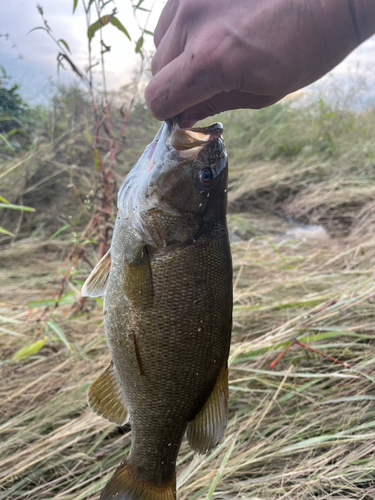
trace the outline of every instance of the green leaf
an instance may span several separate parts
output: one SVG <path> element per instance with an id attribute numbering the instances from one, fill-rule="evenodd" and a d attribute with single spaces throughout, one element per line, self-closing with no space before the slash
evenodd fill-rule
<path id="1" fill-rule="evenodd" d="M 78 0 L 73 0 L 73 14 L 74 14 L 78 4 Z"/>
<path id="2" fill-rule="evenodd" d="M 136 43 L 135 51 L 136 53 L 140 53 L 141 51 L 142 45 L 143 47 L 144 40 L 143 36 L 141 36 Z"/>
<path id="3" fill-rule="evenodd" d="M 147 35 L 153 36 L 154 34 L 154 33 L 148 30 L 144 30 L 144 33 L 149 34 Z"/>
<path id="4" fill-rule="evenodd" d="M 3 78 L 7 78 L 7 75 L 5 70 L 3 66 L 0 65 L 0 69 L 3 75 Z"/>
<path id="5" fill-rule="evenodd" d="M 72 351 L 74 350 L 72 346 L 68 341 L 64 333 L 61 328 L 61 327 L 51 320 L 50 319 L 47 323 L 48 326 L 56 333 L 58 337 L 61 341 L 68 349 Z"/>
<path id="6" fill-rule="evenodd" d="M 49 238 L 49 240 L 53 239 L 54 238 L 63 231 L 69 227 L 70 227 L 70 224 L 67 224 L 63 226 L 53 233 Z"/>
<path id="7" fill-rule="evenodd" d="M 0 208 L 6 208 L 10 209 L 23 211 L 30 212 L 35 212 L 35 209 L 30 207 L 26 207 L 21 205 L 16 205 L 8 203 L 0 203 Z"/>
<path id="8" fill-rule="evenodd" d="M 140 6 L 144 1 L 145 0 L 139 0 L 137 4 L 137 5 L 134 6 L 134 8 L 135 10 L 139 8 Z"/>
<path id="9" fill-rule="evenodd" d="M 24 131 L 19 130 L 21 129 L 13 128 L 12 130 L 7 133 L 7 136 L 8 138 L 17 133 L 20 132 L 22 133 Z"/>
<path id="10" fill-rule="evenodd" d="M 101 9 L 102 10 L 104 9 L 107 4 L 108 6 L 108 4 L 113 2 L 113 0 L 110 0 L 106 1 L 106 2 L 102 4 Z"/>
<path id="11" fill-rule="evenodd" d="M 144 1 L 145 0 L 139 0 L 137 4 L 133 8 L 135 13 L 136 10 L 140 10 L 149 12 L 148 10 L 141 7 L 141 6 Z"/>
<path id="12" fill-rule="evenodd" d="M 6 200 L 6 199 L 1 196 L 0 197 L 0 201 L 6 204 L 10 204 L 10 202 Z"/>
<path id="13" fill-rule="evenodd" d="M 96 32 L 111 22 L 111 19 L 114 17 L 111 15 L 107 15 L 100 18 L 95 22 L 88 28 L 87 35 L 90 42 L 92 38 L 93 38 Z"/>
<path id="14" fill-rule="evenodd" d="M 67 43 L 67 42 L 62 39 L 60 39 L 58 40 L 59 44 L 61 42 L 69 53 L 70 55 L 71 53 L 71 51 Z"/>
<path id="15" fill-rule="evenodd" d="M 9 148 L 14 151 L 14 149 L 7 139 L 4 135 L 0 133 L 0 139 L 4 140 L 3 141 L 7 146 Z"/>
<path id="16" fill-rule="evenodd" d="M 65 305 L 71 303 L 75 301 L 75 292 L 73 291 L 74 292 L 69 292 L 63 295 L 59 300 L 55 299 L 46 299 L 34 301 L 30 301 L 26 303 L 26 306 L 30 308 L 45 307 L 50 307 L 54 308 L 58 305 Z"/>
<path id="17" fill-rule="evenodd" d="M 44 27 L 36 27 L 32 29 L 27 33 L 27 35 L 36 30 L 40 30 L 39 29 L 46 31 L 48 34 L 49 32 L 49 30 Z"/>
<path id="18" fill-rule="evenodd" d="M 93 151 L 94 159 L 94 171 L 97 172 L 99 171 L 100 161 L 98 150 L 96 147 Z"/>
<path id="19" fill-rule="evenodd" d="M 9 231 L 1 227 L 0 228 L 0 232 L 1 234 L 5 234 L 9 236 L 14 237 L 15 235 Z"/>
<path id="20" fill-rule="evenodd" d="M 103 307 L 103 300 L 101 298 L 97 297 L 93 297 L 96 303 L 101 307 Z"/>
<path id="21" fill-rule="evenodd" d="M 99 65 L 100 64 L 99 61 L 95 63 L 90 65 L 90 66 L 87 67 L 86 72 L 87 73 L 89 73 L 90 70 L 95 67 Z"/>
<path id="22" fill-rule="evenodd" d="M 112 17 L 110 21 L 112 25 L 116 27 L 126 35 L 129 40 L 131 40 L 131 38 L 128 32 L 121 22 L 116 17 Z"/>
<path id="23" fill-rule="evenodd" d="M 57 303 L 58 302 L 54 299 L 46 299 L 44 300 L 34 301 L 30 301 L 26 303 L 26 306 L 30 308 L 45 307 L 55 307 Z"/>
<path id="24" fill-rule="evenodd" d="M 30 139 L 31 139 L 30 135 L 24 130 L 16 128 L 14 128 L 7 134 L 8 138 L 15 134 L 19 134 Z"/>
<path id="25" fill-rule="evenodd" d="M 215 491 L 216 487 L 224 472 L 227 463 L 234 448 L 236 441 L 236 437 L 235 437 L 232 442 L 230 446 L 222 460 L 221 464 L 215 477 L 211 485 L 207 495 L 206 500 L 211 500 L 212 497 Z"/>
<path id="26" fill-rule="evenodd" d="M 90 145 L 92 144 L 92 137 L 89 130 L 88 123 L 85 117 L 85 128 L 86 136 L 87 140 Z M 87 72 L 89 70 L 88 68 Z"/>
<path id="27" fill-rule="evenodd" d="M 17 123 L 21 126 L 22 126 L 22 122 L 20 120 L 13 116 L 1 116 L 0 119 L 0 121 L 13 121 Z"/>
<path id="28" fill-rule="evenodd" d="M 31 355 L 35 354 L 40 351 L 40 350 L 45 344 L 48 339 L 47 335 L 44 339 L 36 341 L 22 348 L 15 353 L 12 358 L 12 361 L 19 361 Z"/>

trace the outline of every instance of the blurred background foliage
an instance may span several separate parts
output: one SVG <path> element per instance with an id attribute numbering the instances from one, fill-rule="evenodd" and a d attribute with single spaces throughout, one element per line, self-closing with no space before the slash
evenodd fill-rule
<path id="1" fill-rule="evenodd" d="M 0 150 L 3 154 L 0 160 L 1 194 L 13 203 L 29 205 L 36 209 L 35 215 L 24 216 L 17 237 L 33 234 L 40 236 L 49 236 L 62 225 L 68 223 L 74 228 L 83 227 L 92 213 L 94 177 L 96 167 L 91 145 L 95 130 L 90 97 L 78 86 L 58 88 L 50 103 L 46 107 L 28 108 L 16 92 L 10 95 L 14 97 L 15 105 L 21 104 L 28 110 L 19 122 L 28 129 L 27 141 L 23 141 L 17 147 L 17 154 L 4 142 Z M 117 185 L 138 158 L 146 143 L 152 137 L 157 125 L 150 117 L 144 103 L 139 100 L 135 103 L 126 128 L 126 137 L 121 141 L 115 160 Z M 112 130 L 118 131 L 121 126 L 120 110 L 124 103 L 129 103 L 131 97 L 129 88 L 125 87 L 118 92 L 109 93 Z M 0 224 L 8 228 L 13 228 L 18 215 L 6 210 L 0 216 Z M 8 240 L 5 235 L 2 240 L 5 244 Z"/>
<path id="2" fill-rule="evenodd" d="M 358 215 L 374 198 L 375 154 L 373 139 L 375 112 L 371 106 L 361 110 L 349 108 L 346 103 L 327 101 L 320 97 L 307 103 L 298 98 L 258 111 L 246 110 L 232 111 L 220 116 L 225 126 L 225 135 L 231 163 L 230 194 L 230 210 L 237 212 L 254 206 L 305 223 L 321 223 L 330 233 L 341 236 L 350 234 L 357 222 Z M 31 107 L 23 101 L 18 92 L 17 84 L 4 82 L 0 88 L 1 104 L 0 169 L 1 195 L 13 204 L 21 204 L 36 208 L 36 213 L 22 214 L 22 222 L 17 232 L 18 238 L 33 235 L 48 237 L 68 223 L 72 232 L 82 229 L 94 213 L 93 188 L 97 160 L 93 157 L 92 142 L 95 132 L 91 100 L 86 91 L 78 85 L 57 88 L 50 102 L 45 106 Z M 150 115 L 142 98 L 133 99 L 133 85 L 129 84 L 118 91 L 108 93 L 112 132 L 119 133 L 122 121 L 121 110 L 132 102 L 132 109 L 114 161 L 114 181 L 117 188 L 155 134 L 159 124 Z M 12 232 L 20 215 L 4 209 L 0 215 L 0 225 Z M 9 243 L 9 236 L 1 235 L 0 243 Z M 102 146 L 105 153 L 107 137 Z"/>
<path id="3" fill-rule="evenodd" d="M 41 118 L 40 113 L 42 110 L 37 108 L 31 109 L 21 96 L 19 92 L 19 85 L 11 81 L 1 66 L 2 75 L 0 78 L 0 157 L 3 159 L 8 159 L 15 156 L 30 147 L 32 140 Z"/>

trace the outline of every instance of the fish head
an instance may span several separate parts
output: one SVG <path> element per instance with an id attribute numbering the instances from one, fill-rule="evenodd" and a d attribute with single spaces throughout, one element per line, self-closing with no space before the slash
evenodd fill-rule
<path id="1" fill-rule="evenodd" d="M 222 135 L 223 127 L 219 122 L 208 127 L 200 128 L 181 129 L 175 119 L 164 122 L 153 142 L 148 146 L 140 159 L 124 181 L 118 194 L 118 208 L 123 219 L 127 220 L 138 233 L 146 244 L 154 247 L 179 245 L 192 241 L 197 234 L 201 232 L 202 225 L 213 222 L 217 219 L 225 217 L 227 201 L 227 180 L 228 172 L 226 151 Z"/>

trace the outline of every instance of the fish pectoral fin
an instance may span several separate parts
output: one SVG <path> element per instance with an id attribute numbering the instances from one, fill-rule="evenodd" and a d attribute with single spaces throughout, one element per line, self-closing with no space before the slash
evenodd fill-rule
<path id="1" fill-rule="evenodd" d="M 93 412 L 115 424 L 122 426 L 126 424 L 129 418 L 129 414 L 125 406 L 124 399 L 121 387 L 117 377 L 116 370 L 112 361 L 109 366 L 90 387 L 88 393 L 88 402 L 90 407 Z"/>
<path id="2" fill-rule="evenodd" d="M 105 290 L 111 266 L 111 260 L 110 249 L 106 254 L 105 254 L 92 271 L 82 287 L 82 293 L 81 291 L 83 297 L 99 297 L 105 294 Z"/>
<path id="3" fill-rule="evenodd" d="M 196 452 L 200 454 L 205 454 L 218 444 L 223 437 L 228 420 L 228 399 L 229 395 L 228 382 L 228 369 L 226 363 L 222 368 L 216 381 L 215 386 L 202 409 L 193 420 L 189 422 L 187 429 L 187 439 L 191 448 Z"/>
<path id="4" fill-rule="evenodd" d="M 153 304 L 154 294 L 154 290 L 152 273 L 149 254 L 146 246 L 143 246 L 134 259 L 126 264 L 126 270 L 124 274 L 124 289 L 126 289 L 127 296 L 135 308 L 141 311 L 149 309 Z"/>

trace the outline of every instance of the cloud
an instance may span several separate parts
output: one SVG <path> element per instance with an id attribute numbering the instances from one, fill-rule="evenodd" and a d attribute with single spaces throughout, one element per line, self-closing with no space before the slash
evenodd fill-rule
<path id="1" fill-rule="evenodd" d="M 51 80 L 60 83 L 66 83 L 77 78 L 71 71 L 63 71 L 57 76 L 57 60 L 58 48 L 44 30 L 29 31 L 36 27 L 44 25 L 34 3 L 29 0 L 2 0 L 2 17 L 0 23 L 0 34 L 8 33 L 11 37 L 7 42 L 4 38 L 0 39 L 1 64 L 12 78 L 21 84 L 24 95 L 36 102 L 42 98 Z M 134 52 L 135 42 L 140 35 L 138 23 L 133 14 L 130 1 L 121 1 L 118 17 L 129 32 L 132 38 L 131 43 L 122 32 L 110 25 L 103 30 L 103 35 L 106 45 L 111 46 L 111 50 L 105 58 L 108 88 L 117 88 L 129 81 L 139 58 Z M 88 64 L 88 54 L 86 17 L 80 1 L 75 14 L 72 14 L 73 0 L 45 0 L 41 4 L 47 21 L 55 38 L 65 40 L 71 49 L 73 62 L 83 71 Z M 148 29 L 153 30 L 165 2 L 159 0 L 150 18 Z M 100 38 L 98 32 L 92 42 L 94 57 L 93 62 L 100 62 Z M 148 15 L 142 12 L 138 17 L 141 27 L 146 21 Z M 153 46 L 151 37 L 148 37 L 148 49 Z M 96 77 L 100 85 L 100 72 L 96 71 Z M 152 6 L 151 0 L 146 0 L 144 5 Z M 109 5 L 108 14 L 113 9 Z"/>
<path id="2" fill-rule="evenodd" d="M 44 31 L 39 30 L 26 34 L 32 29 L 43 24 L 34 2 L 27 0 L 2 0 L 2 14 L 0 22 L 0 34 L 9 33 L 11 38 L 6 42 L 4 38 L 0 38 L 1 64 L 14 79 L 21 84 L 25 97 L 34 102 L 43 102 L 50 91 L 52 82 L 67 83 L 77 79 L 71 71 L 63 71 L 57 76 L 57 47 Z M 134 52 L 135 42 L 140 34 L 138 23 L 143 26 L 148 17 L 147 13 L 137 13 L 138 21 L 134 18 L 130 0 L 122 0 L 118 4 L 119 18 L 132 36 L 132 43 L 118 30 L 111 25 L 103 29 L 103 34 L 106 45 L 111 46 L 111 51 L 105 55 L 105 63 L 108 87 L 114 89 L 129 82 L 139 59 Z M 83 70 L 87 66 L 88 54 L 85 14 L 80 1 L 75 15 L 72 14 L 73 0 L 40 0 L 47 20 L 53 31 L 53 35 L 58 39 L 62 38 L 69 44 L 75 64 Z M 375 48 L 375 35 L 359 47 L 329 74 L 313 85 L 312 89 L 324 87 L 334 78 L 343 86 L 348 85 L 354 79 L 365 75 L 371 82 L 374 78 Z M 156 0 L 147 28 L 153 32 L 162 9 L 166 2 L 162 0 Z M 100 40 L 98 32 L 91 43 L 97 63 L 100 59 Z M 147 36 L 146 49 L 153 50 L 152 38 Z M 150 8 L 153 4 L 153 0 L 145 0 L 144 6 Z M 95 74 L 96 81 L 100 84 L 100 74 L 97 70 Z M 113 8 L 111 3 L 108 7 L 108 13 Z M 24 59 L 19 59 L 20 53 Z"/>

